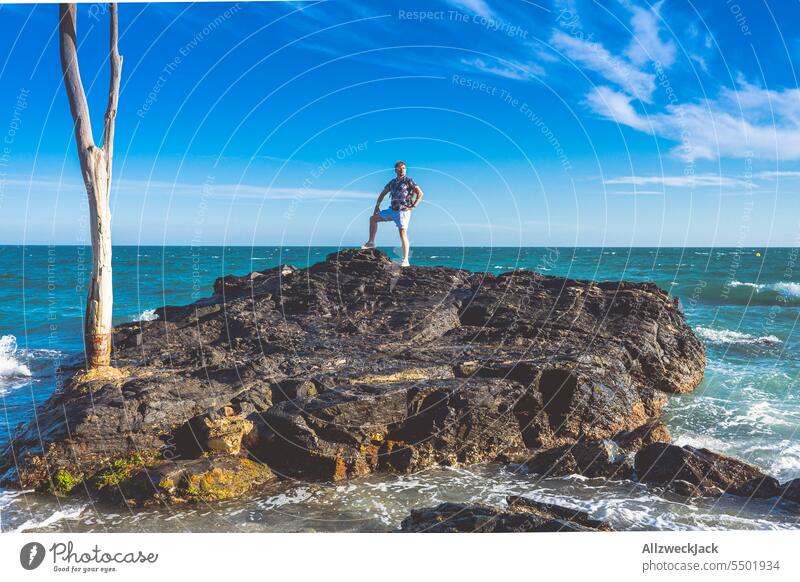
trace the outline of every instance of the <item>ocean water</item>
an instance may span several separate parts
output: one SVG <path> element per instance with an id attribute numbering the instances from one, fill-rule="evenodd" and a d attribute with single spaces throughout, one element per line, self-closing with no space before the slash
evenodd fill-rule
<path id="1" fill-rule="evenodd" d="M 412 264 L 439 265 L 496 273 L 523 268 L 580 279 L 652 281 L 679 297 L 689 323 L 707 346 L 708 364 L 704 381 L 692 394 L 672 397 L 663 414 L 677 444 L 703 446 L 747 460 L 783 481 L 800 476 L 800 415 L 798 318 L 800 311 L 800 249 L 702 248 L 425 248 L 412 249 Z M 192 508 L 132 511 L 74 500 L 57 500 L 32 492 L 0 491 L 0 531 L 388 531 L 396 528 L 410 509 L 443 501 L 501 502 L 507 494 L 521 494 L 586 510 L 622 529 L 743 529 L 798 528 L 800 507 L 772 500 L 747 502 L 730 496 L 684 504 L 632 482 L 609 483 L 577 477 L 541 480 L 506 467 L 487 465 L 463 469 L 433 469 L 409 476 L 372 476 L 343 484 L 282 484 L 254 499 Z M 34 247 L 0 246 L 0 446 L 7 442 L 12 428 L 33 418 L 35 405 L 45 400 L 60 382 L 58 366 L 81 356 L 81 321 L 91 255 L 87 247 Z M 165 304 L 184 304 L 209 295 L 214 278 L 228 274 L 243 274 L 284 263 L 304 266 L 322 260 L 334 247 L 115 247 L 114 256 L 115 323 L 155 317 L 153 309 Z M 398 259 L 398 249 L 385 248 L 391 257 Z"/>

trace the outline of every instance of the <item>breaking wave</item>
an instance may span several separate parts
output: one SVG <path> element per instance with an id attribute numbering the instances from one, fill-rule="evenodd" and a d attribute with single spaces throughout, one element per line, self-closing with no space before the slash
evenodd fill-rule
<path id="1" fill-rule="evenodd" d="M 756 336 L 741 332 L 730 330 L 717 330 L 701 326 L 699 326 L 694 329 L 698 335 L 705 340 L 712 343 L 726 345 L 761 345 L 765 346 L 781 344 L 782 342 L 779 338 L 773 335 L 760 336 Z"/>
<path id="2" fill-rule="evenodd" d="M 0 339 L 0 386 L 6 380 L 11 380 L 30 377 L 32 375 L 28 366 L 18 360 L 21 355 L 18 349 L 16 337 L 12 335 L 3 335 Z"/>
<path id="3" fill-rule="evenodd" d="M 158 315 L 155 309 L 149 309 L 145 310 L 137 316 L 134 316 L 131 320 L 135 322 L 138 321 L 153 321 L 158 319 Z"/>

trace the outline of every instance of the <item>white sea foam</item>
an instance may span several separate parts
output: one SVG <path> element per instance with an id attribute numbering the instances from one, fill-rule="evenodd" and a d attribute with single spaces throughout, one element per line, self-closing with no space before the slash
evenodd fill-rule
<path id="1" fill-rule="evenodd" d="M 84 511 L 90 504 L 81 504 L 74 506 L 65 506 L 42 519 L 30 519 L 19 525 L 10 531 L 10 533 L 21 533 L 33 529 L 44 528 L 62 520 L 78 519 Z"/>
<path id="2" fill-rule="evenodd" d="M 153 321 L 158 319 L 158 315 L 155 309 L 144 310 L 140 315 L 132 317 L 132 321 L 136 322 L 137 321 Z"/>
<path id="3" fill-rule="evenodd" d="M 703 435 L 690 432 L 686 432 L 674 439 L 674 444 L 678 446 L 683 446 L 687 445 L 697 448 L 704 448 L 720 452 L 724 452 L 731 448 L 729 444 L 721 440 L 710 435 Z"/>
<path id="4" fill-rule="evenodd" d="M 730 330 L 717 330 L 701 326 L 694 329 L 700 337 L 710 342 L 718 344 L 764 345 L 775 345 L 783 343 L 780 339 L 773 335 L 761 336 L 755 336 L 741 332 Z"/>
<path id="5" fill-rule="evenodd" d="M 796 421 L 791 413 L 781 410 L 769 402 L 765 401 L 755 403 L 748 407 L 745 413 L 736 418 L 742 424 L 746 426 L 762 425 L 767 426 L 794 426 Z"/>
<path id="6" fill-rule="evenodd" d="M 12 335 L 5 335 L 0 338 L 0 384 L 7 380 L 12 380 L 31 376 L 31 372 L 28 367 L 17 359 L 22 355 L 18 349 L 16 337 Z"/>
<path id="7" fill-rule="evenodd" d="M 782 482 L 800 477 L 800 444 L 792 443 L 780 451 L 770 467 L 769 473 Z"/>
<path id="8" fill-rule="evenodd" d="M 729 283 L 729 287 L 745 287 L 754 289 L 756 293 L 761 293 L 767 291 L 771 291 L 789 297 L 800 298 L 800 283 L 791 282 L 765 283 L 742 282 L 734 280 Z"/>
<path id="9" fill-rule="evenodd" d="M 35 528 L 43 528 L 53 524 L 63 519 L 78 519 L 89 504 L 83 502 L 58 504 L 50 503 L 40 506 L 36 502 L 32 504 L 25 500 L 27 495 L 31 494 L 33 490 L 24 490 L 14 491 L 0 489 L 0 518 L 0 532 L 18 533 Z M 31 516 L 23 522 L 16 521 L 12 518 L 9 523 L 5 517 L 15 512 L 13 508 L 14 504 L 21 504 L 25 506 L 25 510 L 16 510 L 17 514 L 27 514 Z"/>

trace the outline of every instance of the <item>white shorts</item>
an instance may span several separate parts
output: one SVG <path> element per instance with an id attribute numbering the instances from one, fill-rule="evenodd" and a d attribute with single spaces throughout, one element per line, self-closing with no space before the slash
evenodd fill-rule
<path id="1" fill-rule="evenodd" d="M 384 210 L 380 211 L 378 215 L 381 221 L 394 221 L 398 228 L 399 229 L 407 229 L 411 215 L 411 210 L 394 210 L 389 208 Z"/>

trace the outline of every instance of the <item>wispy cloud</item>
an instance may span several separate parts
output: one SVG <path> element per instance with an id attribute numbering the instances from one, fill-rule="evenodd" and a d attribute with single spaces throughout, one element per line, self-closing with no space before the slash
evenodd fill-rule
<path id="1" fill-rule="evenodd" d="M 723 157 L 793 161 L 800 160 L 800 90 L 773 91 L 746 85 L 740 91 L 724 88 L 717 99 L 684 104 L 679 103 L 667 105 L 665 111 L 648 115 L 640 115 L 633 106 L 633 97 L 605 87 L 593 88 L 586 100 L 595 113 L 628 127 L 683 143 L 672 151 L 684 159 L 716 159 Z"/>
<path id="2" fill-rule="evenodd" d="M 628 94 L 649 103 L 655 88 L 655 78 L 653 74 L 644 72 L 623 58 L 614 55 L 598 42 L 593 42 L 567 34 L 559 30 L 555 30 L 551 38 L 552 44 L 566 55 L 571 60 L 602 76 L 607 80 L 617 85 Z"/>
<path id="3" fill-rule="evenodd" d="M 533 77 L 544 75 L 544 69 L 538 64 L 529 62 L 525 63 L 517 61 L 503 59 L 491 64 L 481 58 L 474 58 L 472 59 L 462 59 L 460 63 L 469 69 L 476 70 L 483 74 L 492 75 L 514 80 L 527 80 Z"/>
<path id="4" fill-rule="evenodd" d="M 642 66 L 652 61 L 658 61 L 664 69 L 671 67 L 675 60 L 676 48 L 675 44 L 671 39 L 666 41 L 662 40 L 659 26 L 660 10 L 663 4 L 663 0 L 648 8 L 637 6 L 630 7 L 633 13 L 631 24 L 634 34 L 626 51 L 626 55 L 632 63 Z"/>
<path id="5" fill-rule="evenodd" d="M 676 46 L 672 40 L 664 40 L 660 28 L 662 1 L 649 8 L 621 0 L 632 12 L 631 24 L 634 34 L 623 56 L 614 55 L 599 42 L 591 42 L 577 35 L 569 35 L 560 30 L 554 30 L 551 40 L 567 57 L 603 77 L 608 83 L 590 88 L 584 100 L 590 110 L 602 117 L 636 130 L 679 143 L 672 153 L 685 160 L 730 158 L 791 161 L 800 160 L 800 89 L 766 89 L 739 78 L 734 88 L 722 87 L 716 97 L 683 103 L 674 99 L 654 113 L 644 114 L 636 101 L 650 104 L 656 87 L 655 76 L 643 70 L 652 61 L 658 61 L 665 70 L 675 62 Z M 704 60 L 695 58 L 704 69 L 707 65 Z"/>
<path id="6" fill-rule="evenodd" d="M 758 172 L 755 176 L 758 178 L 769 180 L 790 179 L 795 179 L 800 178 L 800 171 L 764 171 Z"/>
<path id="7" fill-rule="evenodd" d="M 112 195 L 185 196 L 220 198 L 279 200 L 320 200 L 324 201 L 374 199 L 378 195 L 374 192 L 298 187 L 271 187 L 250 184 L 216 183 L 201 184 L 152 180 L 133 180 L 117 179 L 112 184 Z M 86 192 L 83 183 L 73 180 L 65 181 L 49 178 L 36 179 L 12 178 L 3 181 L 3 186 L 15 188 L 19 191 L 46 192 L 59 192 L 63 193 Z"/>
<path id="8" fill-rule="evenodd" d="M 624 184 L 637 186 L 652 185 L 659 185 L 667 187 L 723 187 L 740 186 L 747 187 L 753 185 L 746 181 L 736 178 L 713 174 L 698 174 L 696 175 L 674 175 L 670 176 L 666 175 L 654 176 L 626 176 L 610 179 L 606 179 L 603 183 L 609 185 L 619 185 Z"/>
<path id="9" fill-rule="evenodd" d="M 448 4 L 449 4 L 456 8 L 470 11 L 486 18 L 492 18 L 493 12 L 485 0 L 446 0 Z"/>
<path id="10" fill-rule="evenodd" d="M 640 116 L 631 103 L 632 99 L 629 95 L 616 91 L 609 87 L 599 86 L 591 89 L 586 99 L 589 108 L 596 113 L 601 116 L 614 121 L 619 124 L 628 126 L 648 133 L 652 130 L 650 121 L 646 118 Z"/>

